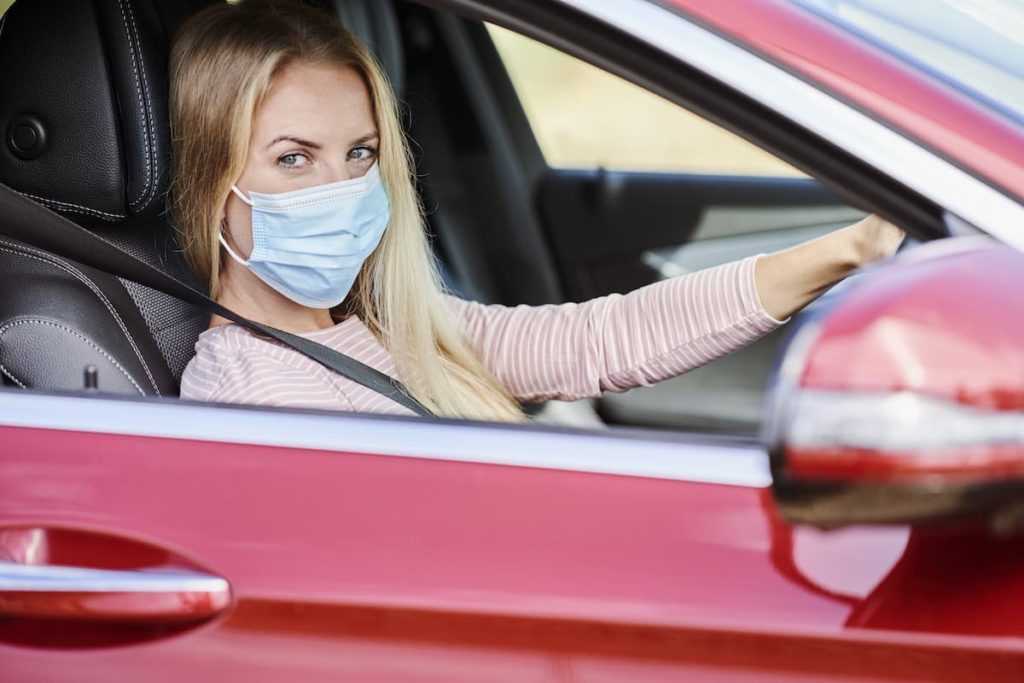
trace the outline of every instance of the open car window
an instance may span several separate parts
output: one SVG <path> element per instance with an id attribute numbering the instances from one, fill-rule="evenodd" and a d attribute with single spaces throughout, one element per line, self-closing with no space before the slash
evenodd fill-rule
<path id="1" fill-rule="evenodd" d="M 570 298 L 578 300 L 631 290 L 658 280 L 680 276 L 761 253 L 777 251 L 823 235 L 864 218 L 864 212 L 841 201 L 818 182 L 782 160 L 700 116 L 588 63 L 502 27 L 486 26 L 547 166 L 539 199 L 543 223 L 553 245 Z M 758 431 L 764 390 L 786 332 L 782 330 L 759 340 L 748 347 L 671 380 L 623 394 L 605 394 L 598 403 L 598 411 L 610 423 L 674 428 L 702 432 L 754 434 Z"/>
<path id="2" fill-rule="evenodd" d="M 507 29 L 488 23 L 487 28 L 506 68 L 548 164 L 552 167 L 732 175 L 757 175 L 783 177 L 807 177 L 799 170 L 716 125 L 627 81 L 560 51 Z"/>

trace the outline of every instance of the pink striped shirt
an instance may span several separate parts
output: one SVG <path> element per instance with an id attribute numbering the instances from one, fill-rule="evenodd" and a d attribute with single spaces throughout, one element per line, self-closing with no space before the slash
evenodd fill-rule
<path id="1" fill-rule="evenodd" d="M 451 308 L 472 347 L 479 353 L 486 367 L 523 403 L 551 399 L 572 400 L 651 384 L 687 371 L 741 347 L 781 324 L 764 310 L 757 296 L 754 274 L 757 256 L 653 284 L 625 295 L 610 295 L 579 304 L 508 307 L 475 303 L 448 297 Z M 412 414 L 406 408 L 327 369 L 294 350 L 253 335 L 233 324 L 203 331 L 181 381 L 181 397 L 205 401 L 342 410 L 375 413 Z M 393 358 L 358 318 L 352 317 L 332 327 L 303 334 L 394 377 L 397 373 Z"/>

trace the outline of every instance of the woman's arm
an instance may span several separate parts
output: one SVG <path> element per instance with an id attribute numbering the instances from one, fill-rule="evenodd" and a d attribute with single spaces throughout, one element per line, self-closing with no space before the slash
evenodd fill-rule
<path id="1" fill-rule="evenodd" d="M 759 297 L 764 309 L 773 317 L 780 319 L 788 318 L 856 269 L 878 259 L 887 257 L 894 253 L 905 235 L 900 229 L 875 215 L 871 215 L 860 222 L 789 249 L 764 256 L 758 260 L 756 268 L 756 284 Z"/>
<path id="2" fill-rule="evenodd" d="M 781 324 L 766 313 L 758 300 L 754 273 L 757 256 L 649 285 L 626 295 L 609 295 L 578 304 L 508 307 L 483 305 L 450 298 L 450 304 L 469 340 L 489 370 L 522 402 L 551 399 L 572 400 L 651 384 L 682 373 L 739 348 Z"/>
<path id="3" fill-rule="evenodd" d="M 651 384 L 680 374 L 740 348 L 782 324 L 784 320 L 857 267 L 892 253 L 903 237 L 899 229 L 873 216 L 856 224 L 785 251 L 750 258 L 652 284 L 628 294 L 602 297 L 580 304 L 511 307 L 482 305 L 450 297 L 450 304 L 470 342 L 490 371 L 522 402 L 553 399 L 572 400 Z"/>

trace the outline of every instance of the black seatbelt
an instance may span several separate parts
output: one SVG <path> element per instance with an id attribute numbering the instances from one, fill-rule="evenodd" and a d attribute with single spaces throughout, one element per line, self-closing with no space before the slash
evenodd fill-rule
<path id="1" fill-rule="evenodd" d="M 422 416 L 432 415 L 430 411 L 411 396 L 400 382 L 381 372 L 333 349 L 305 338 L 248 319 L 230 310 L 198 291 L 154 267 L 128 254 L 78 225 L 0 183 L 0 233 L 58 256 L 64 257 L 165 293 L 229 320 L 247 329 L 269 337 L 303 354 L 324 366 L 361 385 L 383 395 Z"/>

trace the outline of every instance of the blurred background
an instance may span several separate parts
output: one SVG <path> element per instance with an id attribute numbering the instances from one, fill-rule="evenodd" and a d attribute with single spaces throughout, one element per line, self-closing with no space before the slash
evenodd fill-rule
<path id="1" fill-rule="evenodd" d="M 800 172 L 740 138 L 641 88 L 543 44 L 496 26 L 488 26 L 490 33 L 503 59 L 548 163 L 556 167 L 599 167 L 622 170 L 688 172 L 749 175 L 800 176 Z"/>

